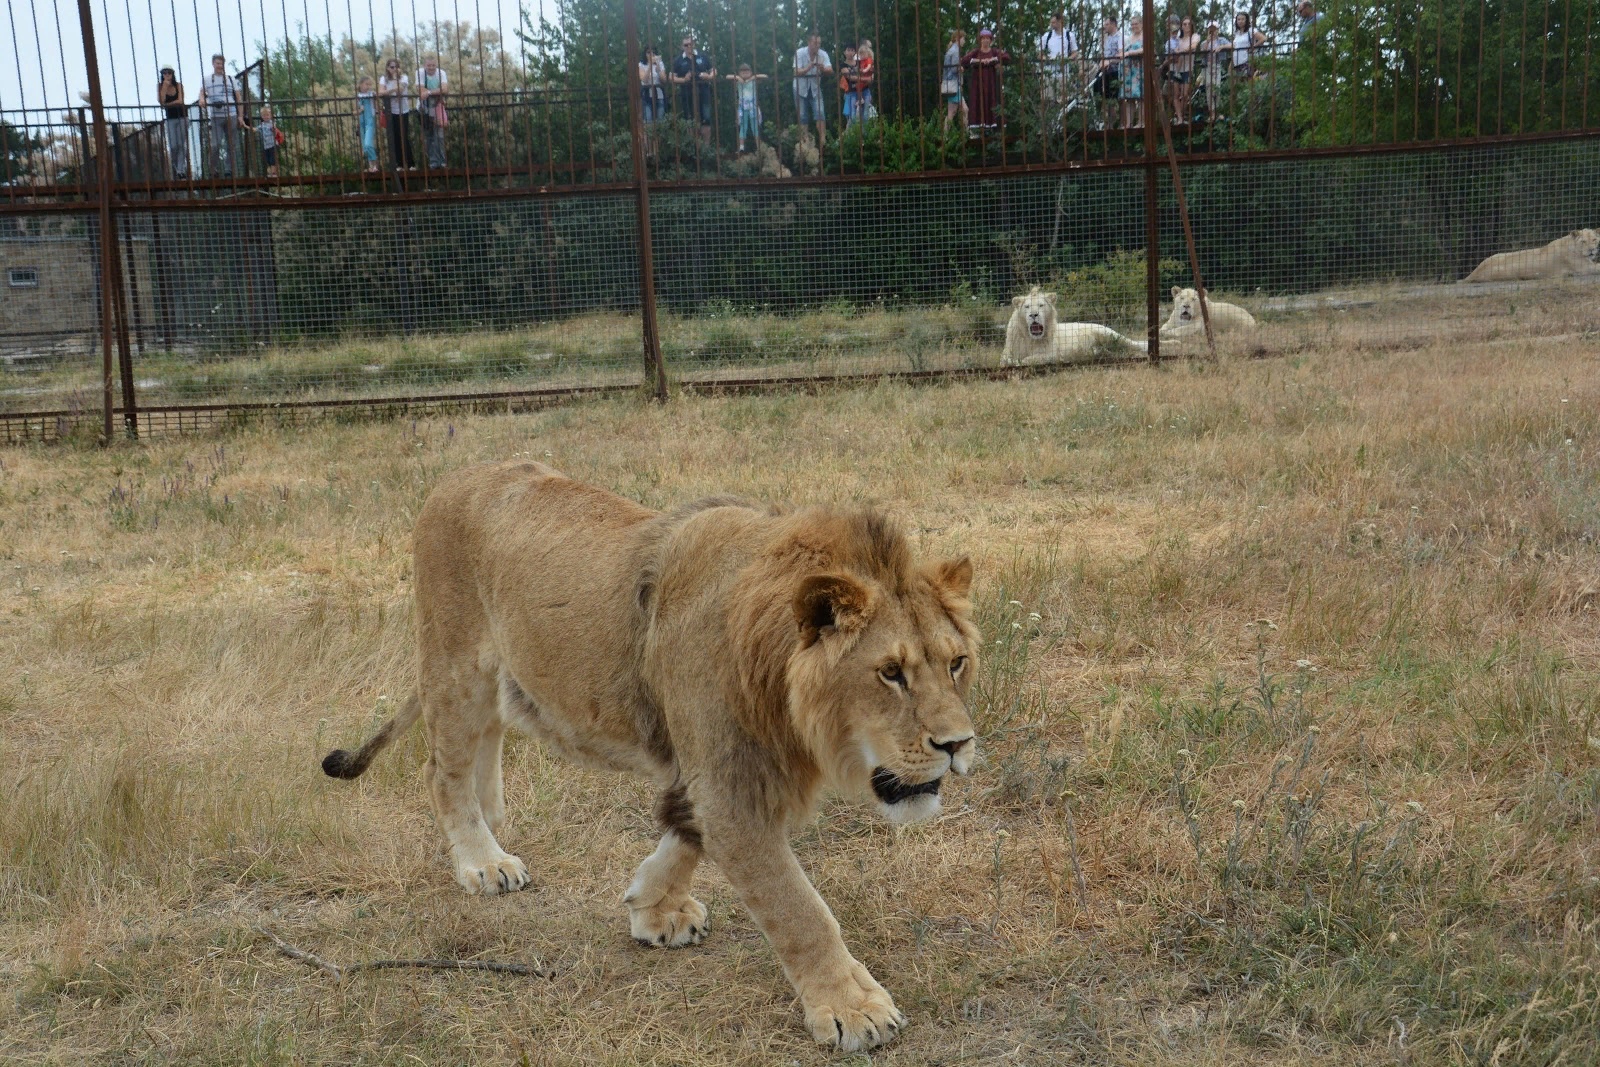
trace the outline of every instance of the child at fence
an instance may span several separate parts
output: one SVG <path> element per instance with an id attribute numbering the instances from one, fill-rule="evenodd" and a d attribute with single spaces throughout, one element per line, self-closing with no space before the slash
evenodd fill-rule
<path id="1" fill-rule="evenodd" d="M 876 77 L 875 55 L 870 40 L 863 39 L 857 50 L 857 72 L 856 121 L 864 121 L 875 117 L 877 112 L 873 104 L 872 87 Z"/>
<path id="2" fill-rule="evenodd" d="M 962 79 L 963 73 L 961 62 L 966 33 L 961 28 L 952 28 L 950 32 L 948 48 L 945 53 L 941 70 L 940 95 L 946 107 L 943 130 L 947 133 L 951 123 L 960 114 L 961 125 L 965 126 L 967 122 L 967 106 L 962 90 Z"/>
<path id="3" fill-rule="evenodd" d="M 278 166 L 278 147 L 283 143 L 284 137 L 281 130 L 275 125 L 272 106 L 264 104 L 260 110 L 256 131 L 260 139 L 263 164 L 267 177 L 277 177 L 279 173 Z"/>
<path id="4" fill-rule="evenodd" d="M 366 173 L 378 173 L 379 167 L 376 141 L 378 121 L 376 98 L 373 79 L 369 76 L 363 76 L 358 83 L 355 114 L 357 118 Z"/>
<path id="5" fill-rule="evenodd" d="M 847 45 L 844 51 L 844 58 L 838 84 L 841 95 L 841 110 L 847 127 L 855 121 L 855 113 L 858 100 L 858 82 L 859 76 L 858 51 L 855 45 Z"/>
<path id="6" fill-rule="evenodd" d="M 759 149 L 759 135 L 762 119 L 758 101 L 756 83 L 760 80 L 768 80 L 769 75 L 753 73 L 750 63 L 740 63 L 737 74 L 726 76 L 727 80 L 735 82 L 737 110 L 738 140 L 738 154 L 746 153 L 745 140 L 747 134 L 751 142 L 750 152 Z"/>

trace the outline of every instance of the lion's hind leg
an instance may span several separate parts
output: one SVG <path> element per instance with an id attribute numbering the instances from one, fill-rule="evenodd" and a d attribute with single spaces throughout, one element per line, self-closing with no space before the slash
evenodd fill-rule
<path id="1" fill-rule="evenodd" d="M 529 878 L 523 861 L 501 849 L 493 833 L 503 820 L 500 750 L 505 730 L 498 700 L 498 680 L 476 670 L 466 678 L 451 678 L 437 685 L 424 678 L 423 703 L 430 748 L 427 779 L 436 817 L 449 842 L 456 880 L 468 893 L 490 895 L 518 891 L 528 884 Z"/>
<path id="2" fill-rule="evenodd" d="M 692 811 L 682 786 L 676 785 L 662 795 L 657 808 L 658 819 L 666 830 L 653 853 L 642 862 L 622 901 L 629 908 L 631 935 L 641 943 L 665 947 L 680 947 L 701 943 L 708 930 L 706 908 L 690 895 L 693 874 L 702 854 L 700 834 L 693 822 Z"/>

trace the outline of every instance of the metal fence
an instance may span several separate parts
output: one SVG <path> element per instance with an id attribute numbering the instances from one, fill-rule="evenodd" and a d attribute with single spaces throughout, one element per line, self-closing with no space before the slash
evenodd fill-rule
<path id="1" fill-rule="evenodd" d="M 1235 19 L 1235 40 L 1213 48 L 1206 9 L 1174 6 L 1178 34 L 1151 33 L 1139 52 L 1115 7 L 987 11 L 1002 47 L 975 46 L 980 12 L 939 5 L 669 5 L 599 0 L 526 21 L 514 56 L 504 33 L 449 20 L 417 33 L 289 35 L 231 76 L 232 103 L 219 109 L 186 89 L 172 115 L 106 91 L 106 80 L 156 82 L 99 59 L 87 0 L 78 6 L 88 105 L 0 107 L 0 425 L 7 440 L 189 428 L 252 413 L 294 417 L 326 410 L 535 405 L 595 391 L 768 387 L 832 378 L 1014 373 L 1014 363 L 1288 353 L 1333 343 L 1359 349 L 1591 333 L 1600 328 L 1593 191 L 1600 167 L 1596 0 L 1562 0 L 1543 10 L 1466 2 L 1259 9 Z M 432 50 L 456 68 L 444 121 L 419 122 L 414 84 L 401 116 L 374 89 L 388 53 L 420 81 Z M 1007 343 L 1012 298 L 1036 286 L 1054 293 L 1057 317 L 1098 329 L 1045 355 Z M 647 45 L 695 33 L 717 76 L 653 92 Z M 1543 276 L 1461 284 L 1487 256 L 1547 242 L 1580 230 Z M 1247 309 L 1254 325 L 1177 323 L 1173 294 L 1201 280 L 1210 297 Z M 823 46 L 832 73 L 807 83 L 808 26 L 831 42 L 878 40 L 870 65 Z M 741 63 L 767 78 L 727 81 Z"/>

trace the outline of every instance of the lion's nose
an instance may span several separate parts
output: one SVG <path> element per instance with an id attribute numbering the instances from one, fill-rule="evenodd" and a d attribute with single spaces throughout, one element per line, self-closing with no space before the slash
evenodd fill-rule
<path id="1" fill-rule="evenodd" d="M 961 737 L 941 741 L 930 738 L 929 742 L 933 748 L 944 752 L 954 759 L 959 750 L 972 741 L 975 736 L 969 733 Z"/>

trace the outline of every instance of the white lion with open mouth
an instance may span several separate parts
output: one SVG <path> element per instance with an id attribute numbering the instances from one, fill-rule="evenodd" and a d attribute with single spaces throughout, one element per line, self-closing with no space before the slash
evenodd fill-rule
<path id="1" fill-rule="evenodd" d="M 1200 292 L 1193 288 L 1172 287 L 1173 306 L 1171 313 L 1160 329 L 1161 340 L 1183 340 L 1204 337 L 1204 322 L 1200 305 Z M 1250 312 L 1239 306 L 1212 299 L 1207 291 L 1206 296 L 1206 309 L 1214 335 L 1255 330 L 1257 322 Z"/>
<path id="2" fill-rule="evenodd" d="M 1013 298 L 1013 311 L 1008 325 L 1002 363 L 1007 366 L 1089 362 L 1099 359 L 1130 358 L 1146 352 L 1144 342 L 1133 340 L 1104 325 L 1081 322 L 1062 323 L 1057 321 L 1056 294 L 1034 287 L 1027 294 Z"/>

